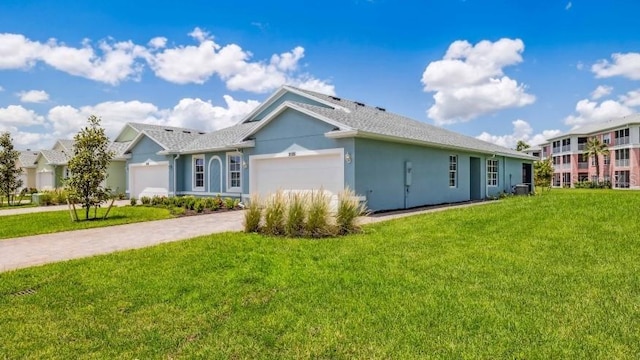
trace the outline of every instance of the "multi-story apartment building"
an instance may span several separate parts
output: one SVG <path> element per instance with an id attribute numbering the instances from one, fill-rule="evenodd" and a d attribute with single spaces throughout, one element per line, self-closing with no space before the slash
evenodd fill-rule
<path id="1" fill-rule="evenodd" d="M 576 182 L 597 180 L 595 158 L 587 158 L 585 150 L 588 139 L 595 136 L 608 146 L 610 155 L 599 157 L 600 181 L 610 181 L 613 188 L 633 188 L 640 189 L 640 113 L 599 123 L 587 125 L 556 137 L 547 139 L 549 143 L 541 144 L 541 159 L 551 157 L 554 165 L 554 174 L 552 185 L 556 187 L 574 186 Z"/>

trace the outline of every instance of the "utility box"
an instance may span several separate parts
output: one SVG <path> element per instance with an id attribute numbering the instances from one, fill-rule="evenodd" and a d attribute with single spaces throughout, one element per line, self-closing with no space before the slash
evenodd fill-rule
<path id="1" fill-rule="evenodd" d="M 519 184 L 515 186 L 515 195 L 528 195 L 529 191 L 529 185 L 525 184 Z"/>
<path id="2" fill-rule="evenodd" d="M 33 193 L 35 194 L 31 194 L 31 200 L 32 204 L 34 204 L 40 206 L 40 193 Z"/>

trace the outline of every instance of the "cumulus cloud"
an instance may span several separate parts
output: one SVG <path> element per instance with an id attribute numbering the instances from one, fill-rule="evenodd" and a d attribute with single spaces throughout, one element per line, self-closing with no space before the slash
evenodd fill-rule
<path id="1" fill-rule="evenodd" d="M 605 121 L 628 115 L 635 111 L 628 106 L 615 100 L 607 100 L 600 103 L 586 99 L 582 99 L 576 105 L 575 110 L 577 114 L 567 116 L 564 121 L 566 125 L 569 125 L 575 128 L 585 124 Z"/>
<path id="2" fill-rule="evenodd" d="M 4 91 L 4 89 L 1 85 L 0 88 L 0 92 Z"/>
<path id="3" fill-rule="evenodd" d="M 591 69 L 597 78 L 605 78 L 619 76 L 634 80 L 640 80 L 640 53 L 615 53 L 611 55 L 612 62 L 604 59 L 599 61 L 592 65 Z"/>
<path id="4" fill-rule="evenodd" d="M 46 91 L 38 90 L 32 90 L 28 91 L 23 91 L 16 94 L 20 97 L 20 101 L 26 103 L 40 103 L 45 102 L 49 100 L 49 95 Z"/>
<path id="5" fill-rule="evenodd" d="M 551 130 L 545 130 L 540 133 L 535 134 L 530 124 L 523 120 L 519 119 L 512 122 L 513 126 L 513 131 L 511 134 L 501 135 L 494 135 L 484 132 L 477 136 L 478 139 L 493 143 L 502 146 L 509 148 L 515 148 L 518 141 L 521 140 L 532 146 L 541 144 L 546 142 L 546 139 L 559 135 L 561 131 L 557 129 Z"/>
<path id="6" fill-rule="evenodd" d="M 426 113 L 440 125 L 468 121 L 478 116 L 508 108 L 525 106 L 535 102 L 535 96 L 527 93 L 524 85 L 504 75 L 503 68 L 523 62 L 521 54 L 524 50 L 524 43 L 519 39 L 501 39 L 495 42 L 483 41 L 473 45 L 466 41 L 456 41 L 451 44 L 442 60 L 431 62 L 426 68 L 421 79 L 425 92 L 434 92 L 433 96 L 435 103 Z"/>
<path id="7" fill-rule="evenodd" d="M 74 75 L 97 81 L 115 85 L 124 80 L 137 79 L 142 71 L 142 65 L 136 62 L 137 58 L 146 56 L 147 51 L 144 47 L 136 45 L 129 41 L 124 42 L 100 41 L 96 50 L 88 40 L 83 41 L 82 47 L 72 47 L 64 44 L 55 39 L 50 39 L 44 43 L 30 40 L 20 34 L 13 34 L 5 33 L 0 35 L 0 69 L 29 69 L 39 61 L 43 62 L 58 70 Z"/>
<path id="8" fill-rule="evenodd" d="M 596 100 L 608 95 L 612 93 L 613 87 L 609 86 L 599 85 L 591 94 L 591 98 L 592 100 Z"/>
<path id="9" fill-rule="evenodd" d="M 137 101 L 111 101 L 77 108 L 69 105 L 55 107 L 49 110 L 47 117 L 48 124 L 53 130 L 53 134 L 58 138 L 70 138 L 81 128 L 86 125 L 86 120 L 91 114 L 101 117 L 103 126 L 108 136 L 114 138 L 127 122 L 136 122 L 192 128 L 204 131 L 210 131 L 230 126 L 234 124 L 254 109 L 260 103 L 254 100 L 239 101 L 228 95 L 224 95 L 225 106 L 215 106 L 210 101 L 188 98 L 181 99 L 173 108 L 161 109 L 151 103 Z"/>
<path id="10" fill-rule="evenodd" d="M 27 109 L 20 105 L 10 105 L 4 108 L 0 108 L 0 125 L 9 126 L 30 126 L 43 124 L 45 119 L 32 110 Z"/>
<path id="11" fill-rule="evenodd" d="M 130 41 L 115 41 L 111 39 L 101 40 L 96 45 L 86 38 L 79 47 L 70 46 L 52 38 L 45 42 L 33 41 L 20 34 L 0 33 L 0 69 L 28 69 L 41 62 L 69 74 L 113 85 L 129 80 L 139 81 L 147 64 L 157 76 L 167 81 L 179 84 L 186 84 L 190 83 L 203 84 L 215 75 L 223 81 L 230 90 L 241 90 L 261 93 L 270 91 L 284 84 L 309 83 L 324 88 L 330 88 L 331 85 L 299 70 L 299 64 L 304 55 L 304 48 L 298 46 L 287 52 L 272 55 L 269 60 L 252 61 L 252 54 L 235 43 L 221 45 L 214 41 L 213 35 L 197 27 L 188 35 L 196 41 L 195 45 L 180 45 L 167 48 L 168 39 L 160 36 L 151 39 L 146 46 L 137 45 Z"/>
<path id="12" fill-rule="evenodd" d="M 625 106 L 632 107 L 640 107 L 640 89 L 636 90 L 630 91 L 627 94 L 620 96 L 620 100 Z"/>

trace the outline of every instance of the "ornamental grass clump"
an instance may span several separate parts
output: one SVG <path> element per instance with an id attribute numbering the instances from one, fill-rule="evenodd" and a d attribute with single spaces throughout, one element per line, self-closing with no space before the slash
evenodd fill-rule
<path id="1" fill-rule="evenodd" d="M 331 223 L 330 198 L 321 188 L 320 190 L 311 192 L 307 209 L 307 220 L 305 226 L 306 234 L 315 238 L 331 236 L 334 234 Z"/>
<path id="2" fill-rule="evenodd" d="M 252 195 L 249 203 L 244 215 L 244 231 L 248 233 L 256 233 L 260 231 L 260 224 L 262 215 L 262 211 L 259 197 L 256 195 Z"/>
<path id="3" fill-rule="evenodd" d="M 338 199 L 338 204 L 335 217 L 337 229 L 338 233 L 342 235 L 360 232 L 361 228 L 358 223 L 358 219 L 359 217 L 367 214 L 367 210 L 365 205 L 361 203 L 359 199 L 351 189 L 348 188 L 339 194 Z"/>
<path id="4" fill-rule="evenodd" d="M 268 199 L 264 212 L 264 224 L 262 231 L 264 234 L 276 236 L 284 234 L 285 228 L 285 215 L 287 206 L 285 197 L 281 191 L 278 191 Z"/>
<path id="5" fill-rule="evenodd" d="M 285 236 L 294 237 L 304 236 L 305 232 L 305 215 L 308 201 L 308 197 L 306 194 L 294 193 L 290 193 L 288 199 L 288 203 L 285 227 Z"/>

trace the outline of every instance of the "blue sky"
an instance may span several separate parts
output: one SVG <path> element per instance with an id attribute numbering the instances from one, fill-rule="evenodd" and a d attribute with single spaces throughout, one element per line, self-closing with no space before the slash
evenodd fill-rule
<path id="1" fill-rule="evenodd" d="M 92 114 L 100 116 L 111 137 L 128 121 L 147 122 L 212 130 L 234 124 L 284 83 L 364 102 L 432 124 L 511 147 L 520 139 L 533 143 L 582 125 L 634 113 L 640 109 L 640 39 L 637 25 L 638 1 L 521 1 L 465 0 L 421 1 L 353 0 L 309 2 L 266 1 L 111 1 L 105 2 L 4 0 L 0 4 L 0 131 L 10 131 L 18 148 L 49 148 L 57 138 L 71 138 Z"/>

